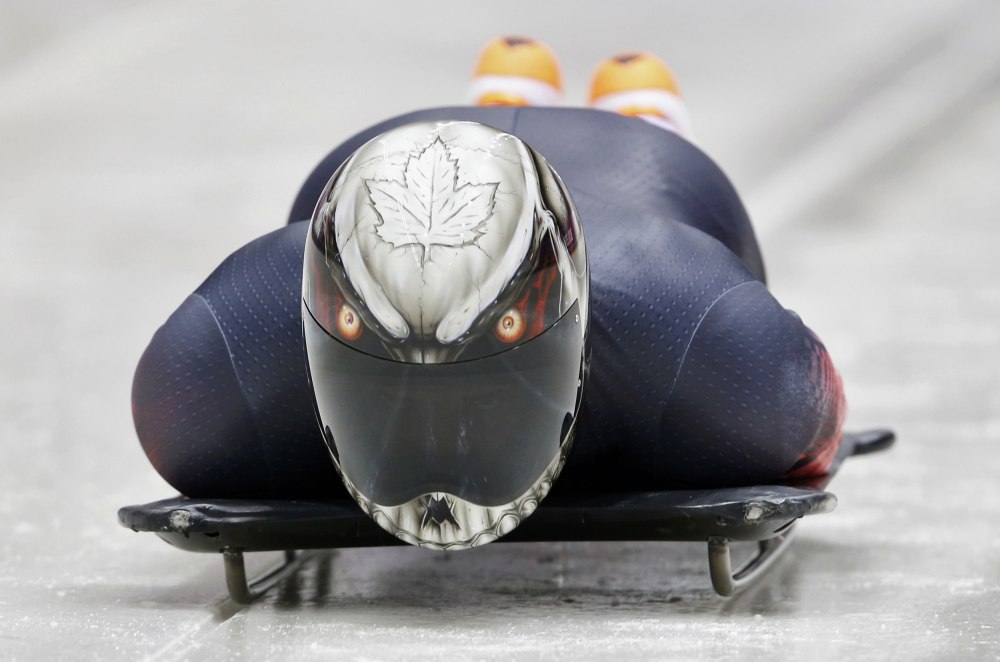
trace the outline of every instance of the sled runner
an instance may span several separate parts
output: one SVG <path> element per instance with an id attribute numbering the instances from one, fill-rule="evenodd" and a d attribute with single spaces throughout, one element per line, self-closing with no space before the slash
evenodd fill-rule
<path id="1" fill-rule="evenodd" d="M 717 489 L 614 493 L 589 495 L 553 493 L 524 523 L 498 542 L 587 541 L 686 541 L 707 542 L 711 581 L 716 592 L 725 597 L 753 582 L 787 549 L 794 523 L 803 516 L 832 511 L 838 500 L 824 489 L 847 457 L 888 449 L 896 441 L 893 431 L 873 430 L 846 434 L 837 457 L 828 474 L 818 479 L 777 484 Z M 138 532 L 151 532 L 181 550 L 222 553 L 230 599 L 239 604 L 248 604 L 298 568 L 297 550 L 380 546 L 405 544 L 380 528 L 345 494 L 344 499 L 325 501 L 194 499 L 179 497 L 119 509 L 120 524 Z M 286 561 L 280 568 L 253 582 L 247 582 L 243 556 L 245 552 L 286 551 Z M 736 572 L 731 571 L 730 542 L 758 542 L 757 556 Z"/>

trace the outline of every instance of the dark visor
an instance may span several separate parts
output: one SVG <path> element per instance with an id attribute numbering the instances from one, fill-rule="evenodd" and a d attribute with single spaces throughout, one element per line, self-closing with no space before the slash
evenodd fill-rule
<path id="1" fill-rule="evenodd" d="M 560 319 L 538 337 L 509 350 L 484 358 L 440 364 L 414 364 L 382 359 L 355 350 L 326 333 L 303 305 L 303 325 L 307 340 L 309 368 L 321 424 L 345 475 L 365 497 L 382 506 L 399 505 L 430 492 L 446 492 L 481 506 L 497 506 L 511 502 L 532 487 L 555 457 L 576 413 L 584 346 L 578 302 Z"/>

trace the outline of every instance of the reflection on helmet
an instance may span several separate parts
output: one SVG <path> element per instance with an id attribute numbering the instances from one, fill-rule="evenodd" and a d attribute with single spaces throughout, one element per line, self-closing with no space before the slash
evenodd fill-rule
<path id="1" fill-rule="evenodd" d="M 570 446 L 585 374 L 589 287 L 585 246 L 577 215 L 564 185 L 546 160 L 516 137 L 480 124 L 467 122 L 421 123 L 395 128 L 363 145 L 333 176 L 317 206 L 306 247 L 303 292 L 303 326 L 318 415 L 335 462 L 350 493 L 382 527 L 408 542 L 434 548 L 461 548 L 484 544 L 513 529 L 544 497 L 561 468 Z"/>

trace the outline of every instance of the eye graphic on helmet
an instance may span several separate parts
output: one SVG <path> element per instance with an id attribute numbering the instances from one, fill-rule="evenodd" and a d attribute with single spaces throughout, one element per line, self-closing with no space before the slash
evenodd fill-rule
<path id="1" fill-rule="evenodd" d="M 589 291 L 585 248 L 579 222 L 566 188 L 544 158 L 513 135 L 472 122 L 424 123 L 395 128 L 363 145 L 333 176 L 317 206 L 306 245 L 303 290 L 303 327 L 316 408 L 332 454 L 351 495 L 383 528 L 411 543 L 440 549 L 481 545 L 507 532 L 534 510 L 558 474 L 570 446 L 585 368 Z"/>
<path id="2" fill-rule="evenodd" d="M 360 319 L 355 311 L 349 304 L 344 303 L 337 307 L 337 317 L 336 319 L 337 329 L 341 337 L 348 341 L 357 340 L 362 332 L 362 325 Z"/>
<path id="3" fill-rule="evenodd" d="M 527 327 L 527 323 L 523 312 L 518 308 L 512 308 L 504 312 L 496 326 L 496 335 L 502 342 L 511 343 L 518 341 L 522 338 Z"/>

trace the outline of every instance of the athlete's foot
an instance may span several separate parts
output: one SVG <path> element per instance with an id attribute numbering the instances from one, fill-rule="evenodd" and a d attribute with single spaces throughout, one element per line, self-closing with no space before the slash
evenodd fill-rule
<path id="1" fill-rule="evenodd" d="M 642 119 L 675 132 L 689 139 L 693 139 L 689 117 L 675 77 L 667 65 L 656 56 L 648 53 L 637 52 L 621 54 L 601 61 L 592 78 L 589 99 L 592 107 Z"/>
<path id="2" fill-rule="evenodd" d="M 529 38 L 508 36 L 495 39 L 487 44 L 480 55 L 474 70 L 469 102 L 478 106 L 514 106 L 555 105 L 562 99 L 562 80 L 558 62 L 552 51 L 543 43 Z"/>

